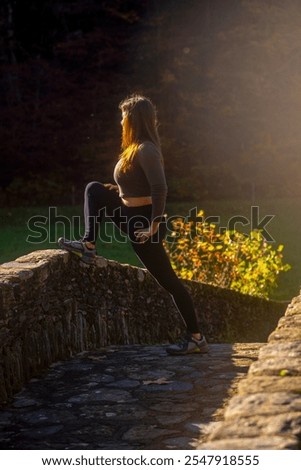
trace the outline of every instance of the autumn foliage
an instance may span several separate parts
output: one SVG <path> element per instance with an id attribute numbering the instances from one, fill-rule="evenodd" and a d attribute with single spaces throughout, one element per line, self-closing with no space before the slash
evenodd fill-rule
<path id="1" fill-rule="evenodd" d="M 253 231 L 248 235 L 235 231 L 226 230 L 221 232 L 216 225 L 206 222 L 203 211 L 199 211 L 198 217 L 201 221 L 189 221 L 183 218 L 178 218 L 172 222 L 173 226 L 173 231 L 169 236 L 165 244 L 173 266 L 179 276 L 185 279 L 194 280 L 238 291 L 242 293 L 267 298 L 272 291 L 277 285 L 277 279 L 280 272 L 290 270 L 290 265 L 283 263 L 283 245 L 279 245 L 275 250 L 264 238 L 260 231 Z"/>

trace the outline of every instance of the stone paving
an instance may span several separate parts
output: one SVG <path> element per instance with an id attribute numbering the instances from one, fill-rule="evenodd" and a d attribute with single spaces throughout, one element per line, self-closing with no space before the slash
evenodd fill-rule
<path id="1" fill-rule="evenodd" d="M 235 393 L 238 383 L 246 374 L 251 363 L 257 359 L 260 343 L 252 344 L 210 344 L 210 354 L 170 357 L 162 346 L 115 346 L 91 352 L 84 352 L 67 361 L 54 364 L 41 376 L 32 380 L 22 391 L 15 396 L 13 402 L 0 410 L 0 449 L 7 449 L 166 449 L 192 449 L 205 442 L 206 437 L 223 418 L 224 407 Z"/>

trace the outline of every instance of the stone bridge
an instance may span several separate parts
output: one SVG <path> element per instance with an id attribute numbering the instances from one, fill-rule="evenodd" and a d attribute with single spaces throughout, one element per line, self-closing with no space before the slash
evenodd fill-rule
<path id="1" fill-rule="evenodd" d="M 163 344 L 176 338 L 183 326 L 170 298 L 155 282 L 145 270 L 98 258 L 95 266 L 87 266 L 58 249 L 35 252 L 0 266 L 0 449 L 292 449 L 300 449 L 301 423 L 301 331 L 301 296 L 294 299 L 288 306 L 193 282 L 185 282 L 193 297 L 202 326 L 211 344 L 209 354 L 184 357 L 171 357 L 166 354 Z"/>

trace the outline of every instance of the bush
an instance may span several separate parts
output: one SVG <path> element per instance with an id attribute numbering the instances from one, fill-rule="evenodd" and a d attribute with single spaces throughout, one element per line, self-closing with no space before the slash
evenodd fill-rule
<path id="1" fill-rule="evenodd" d="M 279 245 L 277 249 L 273 249 L 271 244 L 267 243 L 260 231 L 253 231 L 248 235 L 233 231 L 219 232 L 216 226 L 205 221 L 203 210 L 197 214 L 203 220 L 196 222 L 180 218 L 173 220 L 173 231 L 165 243 L 165 247 L 170 257 L 172 265 L 180 277 L 235 290 L 245 294 L 267 298 L 271 292 L 277 285 L 277 279 L 280 272 L 289 270 L 291 266 L 283 263 L 283 245 Z"/>

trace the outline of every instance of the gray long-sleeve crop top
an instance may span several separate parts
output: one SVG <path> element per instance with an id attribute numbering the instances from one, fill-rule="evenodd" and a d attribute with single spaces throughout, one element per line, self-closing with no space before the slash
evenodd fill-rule
<path id="1" fill-rule="evenodd" d="M 152 196 L 152 220 L 161 217 L 164 213 L 167 191 L 167 187 L 161 154 L 156 145 L 149 141 L 144 141 L 139 147 L 130 167 L 126 171 L 120 170 L 121 161 L 119 160 L 116 165 L 114 171 L 114 179 L 118 186 L 120 197 L 143 197 Z"/>

